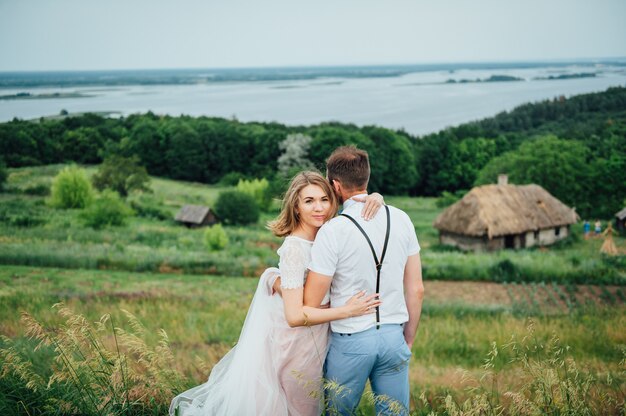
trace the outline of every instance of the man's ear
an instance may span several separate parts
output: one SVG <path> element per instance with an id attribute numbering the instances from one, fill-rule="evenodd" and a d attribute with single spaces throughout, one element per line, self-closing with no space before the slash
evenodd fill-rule
<path id="1" fill-rule="evenodd" d="M 338 180 L 334 179 L 331 181 L 332 186 L 336 193 L 341 194 L 341 188 L 342 188 L 341 184 Z"/>

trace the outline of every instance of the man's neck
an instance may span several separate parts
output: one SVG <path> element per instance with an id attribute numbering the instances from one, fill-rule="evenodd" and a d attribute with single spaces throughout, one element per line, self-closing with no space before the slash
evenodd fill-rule
<path id="1" fill-rule="evenodd" d="M 348 192 L 346 192 L 342 195 L 344 204 L 347 200 L 348 200 L 354 196 L 363 194 L 367 194 L 367 190 L 363 189 L 364 190 L 356 190 Z"/>

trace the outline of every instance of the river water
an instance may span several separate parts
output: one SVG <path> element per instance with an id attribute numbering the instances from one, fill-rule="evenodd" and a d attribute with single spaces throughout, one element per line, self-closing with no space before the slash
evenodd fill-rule
<path id="1" fill-rule="evenodd" d="M 123 115 L 150 111 L 159 114 L 198 116 L 202 115 L 235 118 L 241 121 L 275 121 L 290 125 L 308 125 L 328 121 L 337 121 L 359 125 L 376 125 L 396 129 L 403 129 L 410 133 L 420 135 L 437 131 L 446 127 L 490 116 L 528 102 L 603 90 L 611 86 L 626 86 L 626 68 L 622 66 L 571 66 L 565 67 L 516 68 L 491 70 L 479 69 L 416 72 L 394 77 L 362 78 L 329 78 L 289 81 L 255 81 L 208 83 L 189 85 L 138 85 L 107 87 L 33 88 L 0 89 L 0 95 L 28 92 L 32 94 L 57 93 L 81 93 L 90 97 L 11 100 L 0 100 L 0 122 L 17 118 L 29 119 L 58 114 L 62 109 L 72 112 L 116 112 Z M 506 75 L 521 78 L 524 81 L 445 83 L 448 79 L 461 80 L 486 79 L 493 75 Z M 535 80 L 540 77 L 595 72 L 596 77 L 552 80 Z"/>

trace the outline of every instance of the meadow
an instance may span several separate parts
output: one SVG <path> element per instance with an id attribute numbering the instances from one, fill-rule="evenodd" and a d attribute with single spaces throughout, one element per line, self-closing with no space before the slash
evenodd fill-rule
<path id="1" fill-rule="evenodd" d="M 145 213 L 131 218 L 127 226 L 93 230 L 82 225 L 77 210 L 56 210 L 46 206 L 44 191 L 62 165 L 11 169 L 6 192 L 0 195 L 0 354 L 3 370 L 0 380 L 0 414 L 75 414 L 74 408 L 90 408 L 85 396 L 97 404 L 85 414 L 164 414 L 173 395 L 206 379 L 211 367 L 235 344 L 261 269 L 276 265 L 279 240 L 264 229 L 263 223 L 276 215 L 278 204 L 253 227 L 225 227 L 231 243 L 223 252 L 209 252 L 203 243 L 202 230 L 189 229 Z M 626 293 L 624 256 L 609 258 L 599 254 L 600 239 L 573 238 L 552 248 L 475 254 L 440 246 L 432 222 L 440 210 L 434 198 L 389 197 L 386 201 L 409 212 L 421 243 L 426 289 L 424 311 L 410 364 L 413 414 L 488 414 L 624 414 L 626 395 Z M 186 203 L 211 205 L 223 188 L 152 177 L 150 207 L 171 216 Z M 359 412 L 371 413 L 372 403 L 364 398 Z M 625 248 L 624 238 L 616 238 L 617 246 Z M 65 361 L 56 360 L 61 352 L 67 353 Z M 34 347 L 47 340 L 36 352 Z"/>
<path id="2" fill-rule="evenodd" d="M 209 252 L 203 244 L 203 230 L 183 228 L 171 219 L 183 204 L 200 204 L 212 206 L 218 194 L 226 188 L 157 178 L 151 180 L 152 193 L 139 201 L 141 213 L 130 220 L 128 226 L 98 230 L 87 228 L 80 222 L 78 210 L 53 210 L 46 206 L 45 196 L 32 194 L 45 192 L 52 178 L 64 165 L 49 166 L 11 169 L 7 187 L 10 192 L 0 194 L 0 239 L 3 248 L 0 254 L 0 264 L 27 265 L 45 267 L 100 269 L 151 272 L 171 272 L 256 277 L 267 267 L 276 265 L 278 258 L 276 251 L 281 242 L 264 228 L 264 224 L 278 213 L 279 205 L 277 200 L 269 213 L 264 213 L 256 225 L 244 227 L 226 227 L 230 243 L 225 251 Z M 573 238 L 553 247 L 494 253 L 464 253 L 439 244 L 437 231 L 431 225 L 441 209 L 436 206 L 436 198 L 387 197 L 387 202 L 406 211 L 413 221 L 423 251 L 424 277 L 429 280 L 520 281 L 532 282 L 555 281 L 563 283 L 625 284 L 626 262 L 623 256 L 616 258 L 603 256 L 599 251 L 601 239 L 581 240 L 582 224 L 572 227 Z M 615 242 L 622 248 L 626 246 L 626 240 L 618 237 Z M 91 174 L 96 168 L 88 168 Z"/>

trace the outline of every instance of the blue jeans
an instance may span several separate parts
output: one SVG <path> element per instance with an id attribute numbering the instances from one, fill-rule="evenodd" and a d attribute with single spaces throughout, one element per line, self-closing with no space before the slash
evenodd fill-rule
<path id="1" fill-rule="evenodd" d="M 350 415 L 355 412 L 368 379 L 369 379 L 375 398 L 376 414 L 408 415 L 409 405 L 409 392 L 408 371 L 411 352 L 404 339 L 402 326 L 398 324 L 381 325 L 378 330 L 374 327 L 362 332 L 348 335 L 333 332 L 325 364 L 325 379 L 336 383 L 341 387 L 328 389 L 326 396 L 329 403 L 328 414 Z"/>

